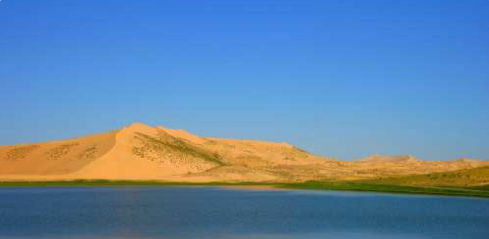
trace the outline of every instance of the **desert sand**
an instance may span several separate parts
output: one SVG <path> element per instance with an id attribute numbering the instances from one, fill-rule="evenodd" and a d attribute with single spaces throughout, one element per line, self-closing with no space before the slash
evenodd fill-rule
<path id="1" fill-rule="evenodd" d="M 0 146 L 0 180 L 26 180 L 30 181 L 92 179 L 125 180 L 152 180 L 190 182 L 296 182 L 312 180 L 349 180 L 408 175 L 417 175 L 476 168 L 489 165 L 487 161 L 464 159 L 449 161 L 423 161 L 411 156 L 392 156 L 372 155 L 358 161 L 342 161 L 327 157 L 317 156 L 287 143 L 279 143 L 249 140 L 224 139 L 198 136 L 183 130 L 170 129 L 160 126 L 153 127 L 140 123 L 134 123 L 118 130 L 72 139 L 31 144 Z"/>

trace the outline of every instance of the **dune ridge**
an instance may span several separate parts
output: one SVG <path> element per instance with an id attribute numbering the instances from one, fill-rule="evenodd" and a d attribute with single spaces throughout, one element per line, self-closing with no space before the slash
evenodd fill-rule
<path id="1" fill-rule="evenodd" d="M 154 180 L 180 182 L 298 182 L 316 180 L 358 180 L 397 176 L 418 175 L 470 169 L 489 166 L 489 162 L 471 159 L 460 159 L 452 161 L 423 161 L 409 155 L 394 156 L 372 155 L 357 161 L 342 161 L 327 157 L 317 156 L 297 147 L 284 142 L 279 143 L 249 140 L 224 139 L 209 137 L 201 137 L 182 130 L 169 129 L 162 126 L 153 127 L 140 123 L 134 123 L 118 130 L 72 139 L 31 144 L 0 146 L 0 180 L 67 180 L 90 179 L 127 180 Z"/>

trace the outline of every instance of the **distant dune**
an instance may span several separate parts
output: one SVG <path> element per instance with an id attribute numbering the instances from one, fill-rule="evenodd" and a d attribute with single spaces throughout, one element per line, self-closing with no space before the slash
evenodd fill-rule
<path id="1" fill-rule="evenodd" d="M 99 134 L 73 139 L 41 143 L 7 146 L 0 146 L 0 180 L 6 181 L 13 180 L 65 180 L 88 179 L 129 180 L 153 180 L 187 182 L 297 182 L 315 180 L 343 180 L 374 179 L 390 177 L 419 175 L 461 170 L 469 170 L 489 165 L 487 161 L 463 159 L 452 161 L 422 161 L 411 156 L 391 156 L 373 155 L 357 161 L 342 161 L 314 155 L 287 143 L 277 143 L 248 140 L 241 140 L 200 137 L 183 130 L 170 129 L 160 126 L 152 127 L 139 123 L 135 123 L 121 129 Z M 478 184 L 482 183 L 479 179 Z"/>

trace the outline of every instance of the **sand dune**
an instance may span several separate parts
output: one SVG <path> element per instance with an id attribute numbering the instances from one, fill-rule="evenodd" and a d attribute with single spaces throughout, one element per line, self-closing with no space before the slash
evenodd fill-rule
<path id="1" fill-rule="evenodd" d="M 135 123 L 121 129 L 75 139 L 23 145 L 0 146 L 0 180 L 62 180 L 85 179 L 140 180 L 186 181 L 190 182 L 231 181 L 284 182 L 329 179 L 356 179 L 373 178 L 400 175 L 411 175 L 470 169 L 489 165 L 487 161 L 481 161 L 469 159 L 461 159 L 453 161 L 423 161 L 411 156 L 391 156 L 373 155 L 357 161 L 342 161 L 314 155 L 287 143 L 278 143 L 248 140 L 241 140 L 200 137 L 183 130 L 169 129 L 161 126 L 153 127 L 139 123 Z"/>

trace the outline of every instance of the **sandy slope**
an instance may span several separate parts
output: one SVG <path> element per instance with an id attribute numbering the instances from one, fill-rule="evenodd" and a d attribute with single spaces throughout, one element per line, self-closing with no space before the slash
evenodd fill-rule
<path id="1" fill-rule="evenodd" d="M 0 175 L 44 175 L 48 176 L 68 174 L 75 172 L 92 163 L 104 155 L 115 146 L 115 137 L 118 131 L 113 131 L 108 133 L 94 135 L 81 138 L 35 144 L 30 144 L 10 146 L 0 146 Z"/>
<path id="2" fill-rule="evenodd" d="M 353 162 L 334 160 L 330 158 L 316 156 L 287 143 L 275 143 L 258 141 L 225 139 L 200 137 L 181 130 L 168 129 L 160 126 L 152 127 L 139 123 L 135 123 L 119 130 L 75 139 L 43 143 L 9 146 L 0 146 L 0 179 L 7 180 L 69 180 L 73 179 L 156 180 L 204 182 L 209 181 L 297 181 L 327 179 L 356 179 L 398 175 L 407 175 L 449 171 L 474 168 L 489 164 L 485 161 L 470 160 L 466 159 L 442 162 L 422 161 L 410 156 L 385 156 L 373 155 L 367 158 Z"/>

